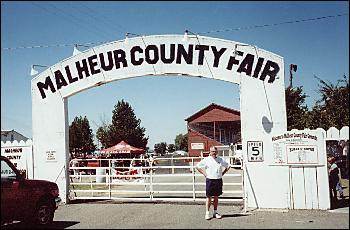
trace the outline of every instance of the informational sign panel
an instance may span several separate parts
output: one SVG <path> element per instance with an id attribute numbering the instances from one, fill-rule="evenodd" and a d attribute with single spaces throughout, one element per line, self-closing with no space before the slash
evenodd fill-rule
<path id="1" fill-rule="evenodd" d="M 27 169 L 26 162 L 26 155 L 27 155 L 24 148 L 22 147 L 8 147 L 6 148 L 2 148 L 1 154 L 2 156 L 6 156 L 15 166 L 17 169 L 21 170 L 25 170 Z"/>
<path id="2" fill-rule="evenodd" d="M 56 161 L 56 151 L 46 151 L 46 155 L 47 157 L 46 161 Z"/>
<path id="3" fill-rule="evenodd" d="M 318 152 L 317 145 L 311 146 L 313 145 L 304 145 L 306 146 L 298 145 L 288 145 L 286 146 L 287 156 L 287 163 L 290 164 L 317 164 L 318 162 Z"/>
<path id="4" fill-rule="evenodd" d="M 294 132 L 290 131 L 286 133 L 276 136 L 272 136 L 273 150 L 273 164 L 290 165 L 316 165 L 320 164 L 319 150 L 319 146 L 318 137 L 314 134 L 309 133 L 305 131 L 296 131 Z"/>
<path id="5" fill-rule="evenodd" d="M 191 149 L 200 149 L 200 150 L 204 149 L 204 143 L 191 143 Z"/>
<path id="6" fill-rule="evenodd" d="M 32 171 L 33 173 L 32 164 L 32 143 L 30 139 L 26 142 L 22 141 L 18 142 L 19 141 L 9 142 L 10 141 L 5 142 L 1 142 L 1 156 L 4 156 L 8 158 L 20 172 L 25 172 L 27 177 L 32 178 Z"/>
<path id="7" fill-rule="evenodd" d="M 248 161 L 253 162 L 259 162 L 263 161 L 263 142 L 261 141 L 248 141 L 247 144 L 247 149 Z"/>

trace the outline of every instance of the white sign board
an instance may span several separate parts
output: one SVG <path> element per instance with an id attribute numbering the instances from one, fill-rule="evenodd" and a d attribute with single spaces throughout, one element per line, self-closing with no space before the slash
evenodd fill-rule
<path id="1" fill-rule="evenodd" d="M 200 150 L 204 149 L 204 143 L 191 143 L 191 149 L 200 149 Z"/>
<path id="2" fill-rule="evenodd" d="M 259 162 L 263 161 L 263 142 L 261 141 L 248 141 L 247 144 L 247 149 L 248 161 L 253 162 Z"/>
<path id="3" fill-rule="evenodd" d="M 283 134 L 274 136 L 272 137 L 273 147 L 273 160 L 272 164 L 287 165 L 317 165 L 321 164 L 319 153 L 319 146 L 318 137 L 314 134 L 309 133 L 306 131 L 301 131 L 289 131 Z"/>
<path id="4" fill-rule="evenodd" d="M 20 142 L 16 141 L 10 142 L 11 141 L 1 142 L 1 155 L 6 157 L 14 164 L 17 169 L 23 172 L 26 172 L 26 176 L 29 178 L 33 178 L 33 172 L 32 151 L 32 143 L 31 139 L 26 140 L 28 141 L 23 141 L 21 140 Z"/>
<path id="5" fill-rule="evenodd" d="M 46 157 L 47 155 L 46 161 L 56 161 L 56 151 L 46 151 Z"/>
<path id="6" fill-rule="evenodd" d="M 317 164 L 318 162 L 318 152 L 317 145 L 287 145 L 286 147 L 287 159 L 287 163 L 290 164 Z"/>
<path id="7" fill-rule="evenodd" d="M 26 159 L 26 155 L 27 155 L 23 147 L 9 147 L 5 148 L 1 148 L 1 154 L 2 156 L 6 156 L 15 166 L 18 170 L 27 170 Z"/>

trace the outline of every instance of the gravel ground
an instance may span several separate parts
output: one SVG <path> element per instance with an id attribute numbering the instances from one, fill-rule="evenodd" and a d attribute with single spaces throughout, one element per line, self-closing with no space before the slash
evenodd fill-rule
<path id="1" fill-rule="evenodd" d="M 137 229 L 158 229 L 162 228 L 171 229 L 189 229 L 193 228 L 202 229 L 235 229 L 242 228 L 247 229 L 270 228 L 278 228 L 285 229 L 292 228 L 297 229 L 301 228 L 316 229 L 349 229 L 349 209 L 347 206 L 344 213 L 326 210 L 250 210 L 246 213 L 242 212 L 241 206 L 223 205 L 219 206 L 219 210 L 223 217 L 222 219 L 204 220 L 205 209 L 204 204 L 157 203 L 124 203 L 112 201 L 97 201 L 73 204 L 61 205 L 56 212 L 53 225 L 48 228 L 61 229 L 126 229 L 130 228 Z M 3 227 L 5 229 L 15 229 L 26 228 L 21 223 L 17 223 Z"/>
<path id="2" fill-rule="evenodd" d="M 56 212 L 53 224 L 46 228 L 57 229 L 165 229 L 262 229 L 349 229 L 349 180 L 342 180 L 346 199 L 339 201 L 337 209 L 331 210 L 255 210 L 248 209 L 244 214 L 241 205 L 235 205 L 223 204 L 219 205 L 219 211 L 223 217 L 222 219 L 212 219 L 208 221 L 204 219 L 205 209 L 204 203 L 149 203 L 151 202 L 138 203 L 114 201 L 76 201 L 76 203 L 68 204 L 59 206 Z M 23 229 L 28 227 L 19 222 L 0 227 L 2 229 Z"/>

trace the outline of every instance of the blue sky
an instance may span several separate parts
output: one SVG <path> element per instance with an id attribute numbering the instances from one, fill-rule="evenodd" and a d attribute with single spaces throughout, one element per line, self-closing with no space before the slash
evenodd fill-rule
<path id="1" fill-rule="evenodd" d="M 241 42 L 254 45 L 284 57 L 285 67 L 285 85 L 289 80 L 289 63 L 298 64 L 298 69 L 293 78 L 293 86 L 302 86 L 307 96 L 306 103 L 310 110 L 319 97 L 317 81 L 314 75 L 335 84 L 344 74 L 349 77 L 349 1 L 314 1 L 306 2 L 302 1 L 290 2 L 281 1 L 263 2 L 236 1 L 188 2 L 175 1 L 165 2 L 158 1 L 126 2 L 96 2 L 92 1 L 76 2 L 25 2 L 1 1 L 1 130 L 13 129 L 30 138 L 32 137 L 31 85 L 30 66 L 34 64 L 50 66 L 72 55 L 73 44 L 93 43 L 90 47 L 103 43 L 124 39 L 126 32 L 142 35 L 173 34 L 183 34 L 187 30 L 207 36 Z M 69 123 L 77 116 L 87 116 L 94 133 L 103 121 L 111 122 L 112 111 L 118 100 L 124 99 L 131 105 L 149 137 L 148 145 L 152 150 L 155 143 L 163 142 L 174 143 L 175 135 L 187 132 L 185 119 L 211 103 L 215 103 L 239 110 L 239 85 L 216 80 L 181 77 L 157 77 L 142 77 L 114 82 L 82 92 L 69 98 Z M 319 18 L 327 16 L 336 16 L 322 19 L 295 23 L 283 23 L 306 19 Z M 225 32 L 210 32 L 224 29 L 232 29 Z M 254 26 L 281 24 L 276 26 L 254 27 Z M 80 46 L 81 51 L 88 48 Z M 347 14 L 343 16 L 334 15 Z"/>

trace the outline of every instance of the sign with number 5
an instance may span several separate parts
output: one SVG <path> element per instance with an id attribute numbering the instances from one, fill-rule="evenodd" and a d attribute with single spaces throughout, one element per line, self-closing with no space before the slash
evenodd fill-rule
<path id="1" fill-rule="evenodd" d="M 262 162 L 263 160 L 263 142 L 261 141 L 247 141 L 247 149 L 248 161 L 253 162 Z"/>

